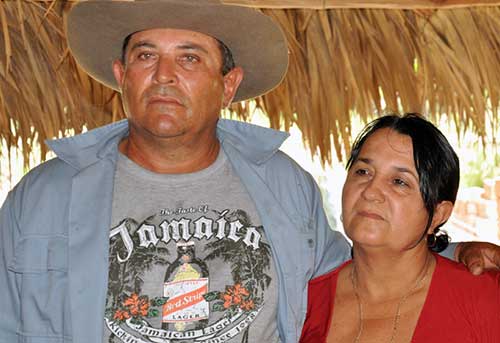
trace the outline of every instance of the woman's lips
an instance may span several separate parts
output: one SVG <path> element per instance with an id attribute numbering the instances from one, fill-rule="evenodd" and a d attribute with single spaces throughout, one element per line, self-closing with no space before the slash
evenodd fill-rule
<path id="1" fill-rule="evenodd" d="M 358 212 L 358 214 L 363 217 L 365 217 L 371 219 L 380 220 L 384 220 L 384 218 L 378 214 L 373 212 L 365 211 L 362 211 Z"/>

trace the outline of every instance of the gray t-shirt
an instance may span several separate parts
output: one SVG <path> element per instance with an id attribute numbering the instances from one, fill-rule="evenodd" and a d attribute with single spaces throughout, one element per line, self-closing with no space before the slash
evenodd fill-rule
<path id="1" fill-rule="evenodd" d="M 110 238 L 109 276 L 105 320 L 104 342 L 278 342 L 277 321 L 277 277 L 270 247 L 254 204 L 222 150 L 217 160 L 206 169 L 191 174 L 159 174 L 143 169 L 123 155 L 119 155 L 115 177 Z"/>

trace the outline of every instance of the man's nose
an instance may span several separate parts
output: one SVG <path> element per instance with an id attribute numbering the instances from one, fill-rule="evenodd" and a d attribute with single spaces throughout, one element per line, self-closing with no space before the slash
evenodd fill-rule
<path id="1" fill-rule="evenodd" d="M 160 56 L 157 62 L 154 78 L 157 82 L 162 84 L 173 83 L 177 83 L 176 66 L 175 61 L 171 57 L 167 56 Z"/>

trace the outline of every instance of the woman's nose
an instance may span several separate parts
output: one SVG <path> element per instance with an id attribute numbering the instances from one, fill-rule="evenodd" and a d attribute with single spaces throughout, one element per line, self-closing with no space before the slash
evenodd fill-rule
<path id="1" fill-rule="evenodd" d="M 366 182 L 365 187 L 362 193 L 363 197 L 367 200 L 372 201 L 382 202 L 383 201 L 385 197 L 381 182 L 383 182 L 376 177 Z"/>

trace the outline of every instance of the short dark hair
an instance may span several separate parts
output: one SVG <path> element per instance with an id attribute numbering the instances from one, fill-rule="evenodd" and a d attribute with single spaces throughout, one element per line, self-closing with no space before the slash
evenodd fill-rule
<path id="1" fill-rule="evenodd" d="M 458 157 L 446 138 L 437 127 L 417 113 L 408 113 L 401 116 L 393 114 L 380 117 L 369 123 L 358 136 L 353 144 L 350 156 L 345 167 L 349 170 L 357 159 L 364 143 L 377 130 L 388 128 L 411 138 L 413 147 L 413 156 L 419 179 L 419 186 L 423 201 L 429 216 L 425 231 L 430 227 L 436 206 L 443 201 L 455 202 L 459 184 L 460 173 Z M 430 250 L 438 252 L 444 250 L 450 241 L 446 232 L 428 240 Z M 445 222 L 443 222 L 434 229 L 434 234 L 438 233 L 439 229 Z M 433 241 L 432 245 L 429 241 Z"/>
<path id="2" fill-rule="evenodd" d="M 231 70 L 235 67 L 235 62 L 231 50 L 221 41 L 215 38 L 218 44 L 222 59 L 222 66 L 221 70 L 223 77 Z M 137 32 L 134 32 L 125 37 L 122 46 L 121 61 L 124 65 L 126 62 L 125 55 L 126 57 L 126 51 L 127 47 L 132 35 Z"/>
<path id="3" fill-rule="evenodd" d="M 231 50 L 221 41 L 217 39 L 216 40 L 218 43 L 219 48 L 221 52 L 222 60 L 222 75 L 224 76 L 230 71 L 235 68 L 235 64 L 233 56 Z"/>

